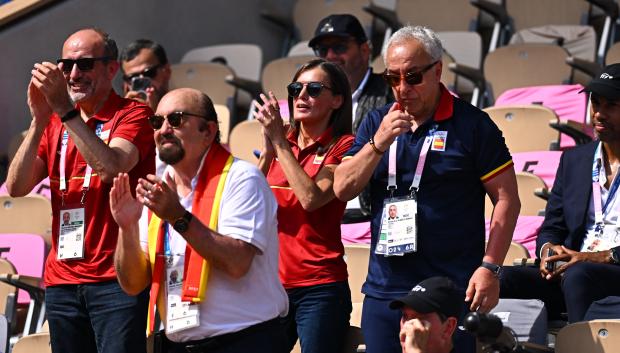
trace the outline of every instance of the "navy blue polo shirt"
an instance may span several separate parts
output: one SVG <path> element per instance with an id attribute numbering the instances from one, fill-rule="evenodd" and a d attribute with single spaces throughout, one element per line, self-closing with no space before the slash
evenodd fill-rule
<path id="1" fill-rule="evenodd" d="M 432 143 L 425 163 L 418 193 L 418 252 L 389 257 L 374 254 L 381 222 L 383 202 L 389 195 L 387 189 L 388 153 L 384 154 L 369 182 L 371 197 L 371 252 L 368 277 L 361 291 L 372 297 L 388 299 L 405 295 L 417 283 L 432 276 L 443 275 L 451 278 L 464 289 L 474 271 L 482 262 L 485 246 L 484 200 L 486 194 L 482 184 L 512 167 L 512 160 L 501 132 L 487 114 L 458 98 L 453 97 L 442 85 L 440 103 L 433 117 L 416 129 L 399 136 L 397 148 L 397 189 L 393 196 L 403 196 L 409 193 L 421 148 L 430 128 L 436 125 L 438 130 L 447 132 L 444 152 L 440 144 Z M 358 130 L 354 144 L 347 153 L 349 158 L 357 153 L 377 131 L 382 120 L 390 108 L 390 104 L 368 113 Z"/>

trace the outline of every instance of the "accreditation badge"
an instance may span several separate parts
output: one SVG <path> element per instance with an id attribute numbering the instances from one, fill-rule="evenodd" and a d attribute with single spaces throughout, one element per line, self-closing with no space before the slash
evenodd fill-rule
<path id="1" fill-rule="evenodd" d="M 384 200 L 379 237 L 377 244 L 375 248 L 375 253 L 387 256 L 401 256 L 408 253 L 417 251 L 417 202 L 414 196 L 407 196 L 399 198 L 391 198 Z"/>
<path id="2" fill-rule="evenodd" d="M 65 208 L 60 210 L 58 240 L 57 257 L 58 260 L 68 260 L 81 259 L 84 257 L 85 219 L 85 211 L 84 207 L 79 207 L 75 208 Z"/>
<path id="3" fill-rule="evenodd" d="M 199 326 L 199 308 L 198 304 L 182 301 L 182 293 L 184 262 L 184 255 L 168 255 L 166 263 L 166 284 L 167 292 L 166 333 L 172 333 Z"/>

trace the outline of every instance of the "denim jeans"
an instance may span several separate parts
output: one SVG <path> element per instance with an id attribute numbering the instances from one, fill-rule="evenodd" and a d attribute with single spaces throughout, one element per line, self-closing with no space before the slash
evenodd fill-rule
<path id="1" fill-rule="evenodd" d="M 125 294 L 116 280 L 98 283 L 88 284 L 51 286 L 46 288 L 46 306 L 50 332 L 52 351 L 56 353 L 146 353 L 146 339 L 145 335 L 148 298 L 148 289 L 135 297 Z"/>
<path id="2" fill-rule="evenodd" d="M 285 324 L 289 347 L 289 351 L 293 348 L 299 336 L 302 353 L 330 353 L 342 351 L 349 325 L 350 314 L 352 310 L 350 290 L 347 281 L 331 283 L 291 289 L 287 290 L 289 301 L 289 312 L 285 320 Z"/>

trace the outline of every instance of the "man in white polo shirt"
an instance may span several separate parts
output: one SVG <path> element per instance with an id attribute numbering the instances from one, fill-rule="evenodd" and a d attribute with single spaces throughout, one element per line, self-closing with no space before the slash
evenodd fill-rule
<path id="1" fill-rule="evenodd" d="M 280 318 L 288 312 L 287 296 L 278 278 L 278 243 L 276 214 L 277 204 L 261 172 L 251 164 L 234 158 L 217 142 L 219 133 L 216 113 L 210 98 L 195 89 L 177 89 L 166 94 L 159 103 L 157 114 L 148 119 L 155 132 L 155 140 L 161 160 L 168 165 L 161 179 L 153 175 L 140 180 L 136 190 L 137 200 L 132 197 L 126 174 L 121 174 L 115 179 L 110 201 L 112 213 L 120 228 L 115 264 L 120 284 L 127 293 L 136 294 L 151 284 L 151 301 L 149 309 L 149 330 L 154 330 L 154 305 L 157 297 L 157 307 L 165 327 L 165 352 L 284 352 L 284 332 L 280 325 Z"/>

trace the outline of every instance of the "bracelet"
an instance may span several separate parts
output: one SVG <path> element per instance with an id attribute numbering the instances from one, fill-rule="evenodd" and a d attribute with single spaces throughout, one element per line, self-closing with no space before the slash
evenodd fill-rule
<path id="1" fill-rule="evenodd" d="M 383 155 L 385 152 L 378 149 L 375 145 L 374 139 L 375 138 L 371 137 L 368 142 L 369 144 L 372 148 L 375 153 L 379 155 Z"/>
<path id="2" fill-rule="evenodd" d="M 78 116 L 79 115 L 79 111 L 77 109 L 73 109 L 71 110 L 61 117 L 60 116 L 60 120 L 63 124 L 64 123 Z"/>

